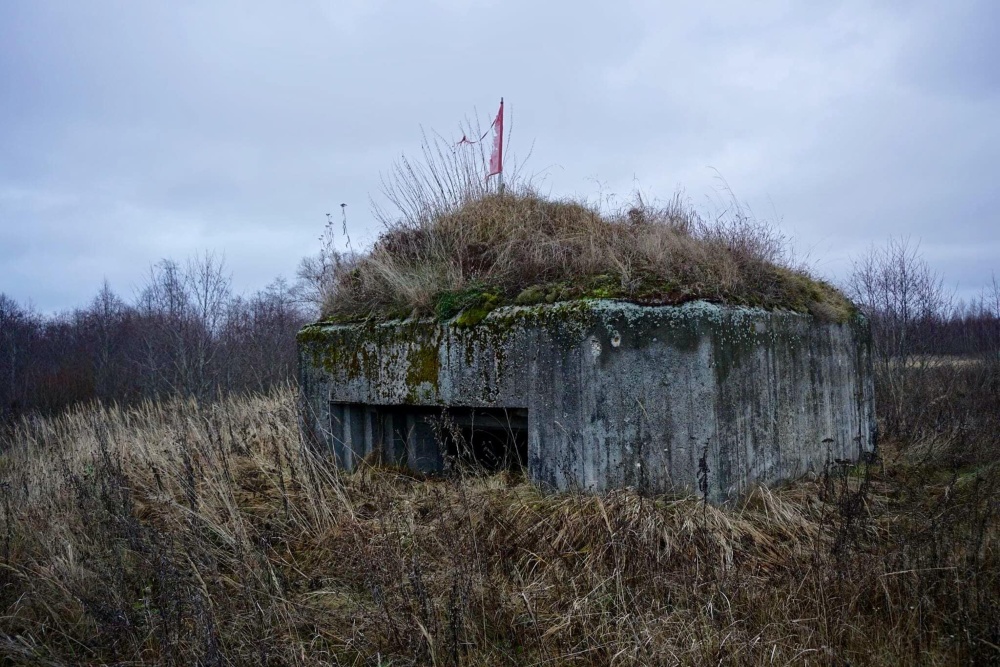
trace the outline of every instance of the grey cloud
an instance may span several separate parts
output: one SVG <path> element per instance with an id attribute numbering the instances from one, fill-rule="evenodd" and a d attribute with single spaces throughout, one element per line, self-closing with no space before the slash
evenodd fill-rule
<path id="1" fill-rule="evenodd" d="M 539 185 L 555 196 L 625 193 L 637 186 L 666 198 L 680 184 L 699 203 L 717 186 L 713 166 L 760 215 L 778 214 L 801 248 L 812 250 L 821 271 L 842 276 L 851 255 L 892 234 L 918 235 L 934 264 L 969 290 L 985 281 L 997 261 L 996 166 L 1000 143 L 995 52 L 996 10 L 992 3 L 785 3 L 629 3 L 429 2 L 266 2 L 89 3 L 14 0 L 0 7 L 0 289 L 51 310 L 85 302 L 105 277 L 126 294 L 152 261 L 213 249 L 225 251 L 239 286 L 252 289 L 293 270 L 299 257 L 313 250 L 326 212 L 346 200 L 354 236 L 371 238 L 377 231 L 367 209 L 368 195 L 378 197 L 379 177 L 402 152 L 418 152 L 421 126 L 450 136 L 474 107 L 485 121 L 502 93 L 513 115 L 513 148 L 522 156 L 535 145 L 529 168 L 539 172 Z"/>

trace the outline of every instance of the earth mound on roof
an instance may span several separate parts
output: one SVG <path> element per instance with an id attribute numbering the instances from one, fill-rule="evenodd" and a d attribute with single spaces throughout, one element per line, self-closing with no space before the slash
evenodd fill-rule
<path id="1" fill-rule="evenodd" d="M 500 306 L 554 303 L 578 299 L 614 299 L 644 305 L 678 305 L 699 299 L 720 304 L 809 313 L 824 321 L 846 321 L 856 310 L 839 290 L 787 262 L 786 238 L 737 207 L 714 220 L 706 220 L 676 197 L 658 208 L 642 201 L 609 215 L 583 202 L 547 199 L 528 189 L 520 192 L 479 196 L 437 212 L 388 225 L 369 252 L 338 264 L 322 310 L 322 319 L 329 322 L 376 321 L 432 316 L 444 320 L 459 317 L 472 324 Z"/>

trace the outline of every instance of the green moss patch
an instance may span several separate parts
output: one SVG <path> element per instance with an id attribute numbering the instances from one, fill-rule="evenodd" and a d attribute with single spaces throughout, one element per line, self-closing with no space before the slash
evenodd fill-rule
<path id="1" fill-rule="evenodd" d="M 440 292 L 437 296 L 434 310 L 438 319 L 442 321 L 454 319 L 454 323 L 458 326 L 471 326 L 480 322 L 493 310 L 507 303 L 505 299 L 498 291 L 477 284 L 462 290 Z"/>

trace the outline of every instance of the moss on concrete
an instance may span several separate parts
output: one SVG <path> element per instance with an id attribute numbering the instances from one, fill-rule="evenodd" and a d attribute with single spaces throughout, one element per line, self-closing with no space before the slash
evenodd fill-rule
<path id="1" fill-rule="evenodd" d="M 510 339 L 530 329 L 548 337 L 578 340 L 594 331 L 607 331 L 603 346 L 637 348 L 665 343 L 679 350 L 692 351 L 707 341 L 718 382 L 725 382 L 732 368 L 740 365 L 746 355 L 777 344 L 788 349 L 796 348 L 803 326 L 816 315 L 805 305 L 795 316 L 780 318 L 766 328 L 759 326 L 764 309 L 723 307 L 703 301 L 690 302 L 680 307 L 655 308 L 624 304 L 619 300 L 582 297 L 560 302 L 500 307 L 493 295 L 480 293 L 475 300 L 464 297 L 477 305 L 461 310 L 448 323 L 431 318 L 348 324 L 321 324 L 304 327 L 297 336 L 304 358 L 339 382 L 361 381 L 367 386 L 392 386 L 414 404 L 438 395 L 443 367 L 452 353 L 469 365 L 479 365 L 488 376 L 503 375 Z M 847 326 L 864 327 L 864 321 L 845 298 L 835 313 Z M 492 380 L 484 376 L 483 387 L 490 387 Z M 804 283 L 803 289 L 824 289 Z M 644 332 L 638 339 L 633 332 Z"/>
<path id="2" fill-rule="evenodd" d="M 433 309 L 435 319 L 461 328 L 482 325 L 493 311 L 508 306 L 542 306 L 592 300 L 612 300 L 648 306 L 679 305 L 699 300 L 720 305 L 754 307 L 769 310 L 785 310 L 811 315 L 822 321 L 844 323 L 857 313 L 856 307 L 838 290 L 827 282 L 813 278 L 804 273 L 775 266 L 773 270 L 761 276 L 755 290 L 730 293 L 724 290 L 710 290 L 704 285 L 685 285 L 653 276 L 637 275 L 628 286 L 623 285 L 620 279 L 607 274 L 585 277 L 576 282 L 558 281 L 533 285 L 513 293 L 508 293 L 498 286 L 474 283 L 461 290 L 443 291 L 435 299 Z M 368 315 L 366 319 L 360 320 L 341 313 L 337 317 L 325 319 L 324 323 L 384 322 L 409 319 L 409 313 L 387 311 Z"/>
<path id="3" fill-rule="evenodd" d="M 432 341 L 420 340 L 407 347 L 407 364 L 406 383 L 410 402 L 416 402 L 427 395 L 434 396 L 438 391 L 440 372 L 440 352 L 437 340 Z"/>

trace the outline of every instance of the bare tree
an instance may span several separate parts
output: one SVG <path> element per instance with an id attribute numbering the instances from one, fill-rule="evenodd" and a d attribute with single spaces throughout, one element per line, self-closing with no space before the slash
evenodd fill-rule
<path id="1" fill-rule="evenodd" d="M 846 286 L 848 292 L 870 320 L 872 326 L 874 359 L 882 416 L 888 431 L 894 433 L 904 430 L 914 407 L 911 402 L 915 372 L 933 362 L 932 355 L 936 350 L 935 342 L 929 334 L 935 331 L 934 324 L 950 316 L 953 296 L 945 289 L 942 276 L 930 268 L 919 252 L 919 245 L 906 238 L 890 238 L 885 246 L 872 248 L 853 263 L 853 269 Z"/>
<path id="2" fill-rule="evenodd" d="M 233 386 L 260 391 L 294 377 L 297 361 L 295 334 L 309 319 L 309 315 L 297 301 L 293 291 L 284 280 L 278 279 L 263 290 L 247 298 L 236 298 L 230 303 L 224 337 L 227 383 Z"/>
<path id="3" fill-rule="evenodd" d="M 225 321 L 228 304 L 232 298 L 231 287 L 231 275 L 227 273 L 223 257 L 218 257 L 213 253 L 207 253 L 188 261 L 185 277 L 185 285 L 192 307 L 193 321 L 188 342 L 191 348 L 187 356 L 190 366 L 186 374 L 188 381 L 186 391 L 200 397 L 206 396 L 217 383 L 213 382 L 212 374 L 215 367 L 216 355 L 219 349 L 218 338 Z"/>
<path id="4" fill-rule="evenodd" d="M 19 370 L 25 350 L 25 327 L 28 321 L 28 314 L 11 298 L 0 292 L 0 417 L 17 412 L 18 382 Z"/>
<path id="5" fill-rule="evenodd" d="M 148 276 L 137 297 L 137 307 L 143 322 L 139 332 L 144 350 L 142 365 L 144 373 L 144 392 L 148 395 L 183 392 L 186 385 L 184 374 L 186 368 L 188 347 L 185 341 L 188 336 L 191 308 L 190 301 L 184 287 L 184 280 L 179 264 L 170 260 L 164 260 L 150 267 Z"/>
<path id="6" fill-rule="evenodd" d="M 224 256 L 220 257 L 207 251 L 202 255 L 188 260 L 184 280 L 184 286 L 196 318 L 209 334 L 217 334 L 224 320 L 226 310 L 225 306 L 231 297 L 231 274 L 227 273 Z"/>
<path id="7" fill-rule="evenodd" d="M 121 382 L 126 371 L 119 362 L 121 348 L 126 342 L 125 337 L 127 333 L 124 324 L 128 314 L 128 308 L 124 301 L 113 292 L 105 278 L 98 293 L 93 300 L 88 310 L 82 313 L 83 319 L 81 326 L 88 328 L 93 339 L 93 357 L 95 390 L 98 398 L 107 399 L 119 396 L 123 393 Z"/>
<path id="8" fill-rule="evenodd" d="M 952 304 L 952 295 L 945 289 L 942 276 L 931 269 L 919 253 L 919 245 L 906 238 L 890 238 L 885 247 L 873 247 L 853 264 L 853 271 L 848 282 L 849 294 L 873 321 L 878 356 L 884 361 L 891 359 L 896 363 L 909 364 L 914 355 L 922 352 L 921 340 L 918 335 L 920 323 L 947 314 Z"/>
<path id="9" fill-rule="evenodd" d="M 227 307 L 231 297 L 231 278 L 226 272 L 224 260 L 210 252 L 189 261 L 183 270 L 176 262 L 165 260 L 151 267 L 149 276 L 139 295 L 139 309 L 145 320 L 143 335 L 146 353 L 146 368 L 149 380 L 157 390 L 204 397 L 213 391 L 211 372 L 217 347 L 214 342 L 223 325 Z"/>

